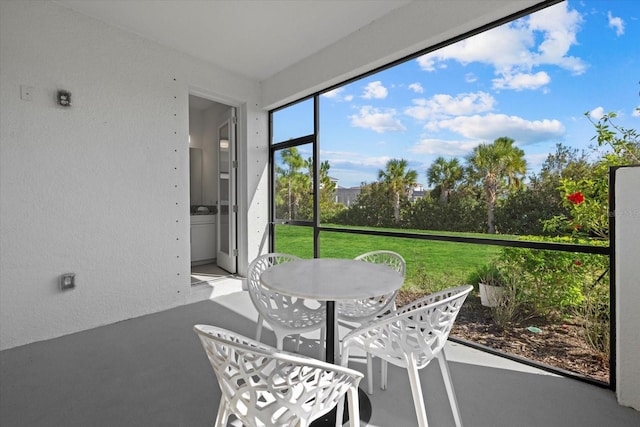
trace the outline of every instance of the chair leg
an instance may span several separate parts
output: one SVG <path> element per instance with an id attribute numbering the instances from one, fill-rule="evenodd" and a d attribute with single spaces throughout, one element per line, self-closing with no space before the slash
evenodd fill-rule
<path id="1" fill-rule="evenodd" d="M 300 334 L 296 334 L 296 343 L 295 352 L 298 353 L 299 353 L 300 344 L 301 340 L 301 336 Z"/>
<path id="2" fill-rule="evenodd" d="M 388 369 L 388 362 L 385 360 L 381 360 L 381 389 L 385 390 L 386 389 L 387 389 L 388 382 L 387 384 L 388 373 L 387 375 Z"/>
<path id="3" fill-rule="evenodd" d="M 359 403 L 358 396 L 358 391 L 357 387 L 350 387 L 347 392 L 348 403 L 349 407 L 349 423 L 350 427 L 359 427 L 360 425 Z"/>
<path id="4" fill-rule="evenodd" d="M 409 356 L 407 368 L 410 382 L 415 409 L 419 427 L 428 427 L 426 412 L 417 366 L 414 354 Z"/>
<path id="5" fill-rule="evenodd" d="M 276 334 L 276 347 L 277 349 L 282 351 L 283 349 L 284 339 L 284 335 L 282 335 Z"/>
<path id="6" fill-rule="evenodd" d="M 337 355 L 338 360 L 340 358 L 341 348 L 339 333 L 339 324 L 338 317 L 336 314 L 334 324 L 334 352 L 337 352 L 338 356 Z M 334 353 L 334 358 L 336 357 Z"/>
<path id="7" fill-rule="evenodd" d="M 373 393 L 373 358 L 370 353 L 367 352 L 367 378 L 368 394 L 372 395 Z"/>
<path id="8" fill-rule="evenodd" d="M 344 398 L 345 397 L 341 398 L 337 406 L 336 407 L 336 420 L 335 427 L 341 427 L 343 426 L 343 422 L 344 402 Z"/>
<path id="9" fill-rule="evenodd" d="M 320 331 L 319 356 L 319 360 L 325 360 L 325 342 L 326 332 L 325 327 L 322 327 Z"/>
<path id="10" fill-rule="evenodd" d="M 342 427 L 343 423 L 342 422 L 343 418 L 344 406 L 344 396 L 339 402 L 336 409 L 336 422 L 335 427 Z M 345 367 L 348 367 L 349 349 L 347 348 L 343 348 L 340 357 L 340 364 Z"/>
<path id="11" fill-rule="evenodd" d="M 256 337 L 256 341 L 260 341 L 261 339 L 261 335 L 263 323 L 263 318 L 261 314 L 259 314 L 258 317 L 257 322 Z"/>
<path id="12" fill-rule="evenodd" d="M 220 404 L 214 426 L 217 427 L 226 427 L 229 414 L 228 407 L 226 403 L 226 399 L 222 395 L 221 397 Z"/>
<path id="13" fill-rule="evenodd" d="M 443 349 L 438 353 L 437 357 L 442 374 L 445 386 L 448 396 L 453 415 L 455 422 L 456 427 L 462 427 L 462 422 L 458 404 L 450 373 L 448 366 L 447 360 Z"/>

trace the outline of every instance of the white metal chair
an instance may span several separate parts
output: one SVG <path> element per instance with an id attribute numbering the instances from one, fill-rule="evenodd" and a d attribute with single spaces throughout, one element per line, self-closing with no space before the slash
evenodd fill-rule
<path id="1" fill-rule="evenodd" d="M 310 358 L 280 351 L 274 348 L 221 328 L 207 325 L 195 325 L 194 330 L 199 337 L 217 378 L 222 394 L 215 423 L 216 427 L 226 426 L 230 415 L 234 415 L 247 427 L 304 427 L 331 410 L 347 395 L 349 408 L 350 427 L 359 427 L 358 385 L 363 375 L 355 370 L 327 363 Z"/>
<path id="2" fill-rule="evenodd" d="M 369 298 L 345 301 L 338 301 L 336 305 L 337 319 L 341 320 L 363 324 L 383 313 L 390 309 L 395 309 L 395 298 L 399 290 L 397 288 L 394 292 Z M 383 250 L 377 250 L 359 255 L 354 259 L 367 262 L 386 265 L 395 270 L 404 277 L 405 276 L 406 264 L 402 256 L 395 252 Z"/>
<path id="3" fill-rule="evenodd" d="M 391 364 L 407 368 L 419 427 L 427 427 L 427 418 L 418 371 L 424 367 L 434 358 L 438 360 L 444 381 L 456 426 L 461 427 L 462 422 L 444 350 L 444 346 L 457 315 L 466 298 L 473 288 L 470 284 L 444 290 L 417 300 L 393 312 L 352 331 L 344 337 L 342 347 L 342 364 L 347 367 L 350 349 L 358 348 Z M 387 385 L 386 363 L 382 363 L 382 388 L 385 389 Z M 373 393 L 370 368 L 368 374 L 369 394 Z M 338 409 L 338 415 L 341 409 L 341 404 Z"/>
<path id="4" fill-rule="evenodd" d="M 336 309 L 337 313 L 336 320 L 335 348 L 340 349 L 338 330 L 338 324 L 339 320 L 355 323 L 360 326 L 390 310 L 395 310 L 395 299 L 399 290 L 399 288 L 393 292 L 369 298 L 344 301 L 340 301 L 336 303 Z M 406 263 L 403 257 L 396 252 L 384 250 L 366 252 L 353 259 L 379 264 L 384 264 L 397 271 L 404 279 L 406 268 Z M 371 354 L 367 354 L 367 368 L 370 373 L 373 363 Z M 368 381 L 371 382 L 371 375 L 368 375 Z"/>
<path id="5" fill-rule="evenodd" d="M 247 279 L 247 286 L 251 300 L 259 314 L 257 322 L 256 340 L 260 341 L 263 323 L 265 321 L 270 325 L 276 336 L 277 348 L 283 350 L 284 336 L 297 335 L 296 344 L 296 353 L 299 349 L 300 334 L 320 329 L 321 333 L 320 342 L 320 351 L 321 359 L 324 354 L 324 341 L 326 330 L 326 306 L 317 301 L 309 300 L 282 295 L 265 287 L 260 281 L 260 276 L 264 270 L 276 264 L 295 261 L 301 259 L 293 255 L 280 253 L 269 253 L 258 257 L 249 264 Z"/>

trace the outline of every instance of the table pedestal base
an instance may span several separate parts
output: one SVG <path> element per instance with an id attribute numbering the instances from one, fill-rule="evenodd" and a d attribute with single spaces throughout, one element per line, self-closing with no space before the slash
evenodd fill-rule
<path id="1" fill-rule="evenodd" d="M 371 418 L 372 412 L 372 408 L 370 400 L 365 390 L 359 389 L 358 392 L 360 416 L 360 426 L 366 426 Z M 337 409 L 334 409 L 320 418 L 314 421 L 310 425 L 310 427 L 330 426 L 334 427 L 336 420 L 336 413 Z M 343 424 L 348 422 L 349 418 L 347 405 L 345 404 L 343 419 Z"/>

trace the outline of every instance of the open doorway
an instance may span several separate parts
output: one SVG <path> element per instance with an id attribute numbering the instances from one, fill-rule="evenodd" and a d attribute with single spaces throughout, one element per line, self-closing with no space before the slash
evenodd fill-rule
<path id="1" fill-rule="evenodd" d="M 189 99 L 189 155 L 190 177 L 190 211 L 191 285 L 231 276 L 237 271 L 236 226 L 235 178 L 237 166 L 235 152 L 235 108 L 231 106 L 190 94 Z"/>

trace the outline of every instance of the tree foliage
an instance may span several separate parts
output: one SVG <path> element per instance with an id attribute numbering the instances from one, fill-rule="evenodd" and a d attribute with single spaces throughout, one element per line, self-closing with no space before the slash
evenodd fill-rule
<path id="1" fill-rule="evenodd" d="M 453 158 L 448 160 L 441 156 L 438 156 L 427 170 L 426 174 L 429 184 L 435 186 L 434 191 L 438 191 L 441 203 L 447 204 L 452 193 L 455 189 L 457 184 L 463 179 L 464 169 L 457 158 Z"/>
<path id="2" fill-rule="evenodd" d="M 359 194 L 354 202 L 348 209 L 337 214 L 331 221 L 335 223 L 342 224 L 377 227 L 390 227 L 394 225 L 394 209 L 393 204 L 389 202 L 393 198 L 389 187 L 380 182 L 375 182 L 370 184 L 363 183 Z"/>
<path id="3" fill-rule="evenodd" d="M 417 176 L 417 172 L 413 170 L 407 170 L 408 162 L 404 159 L 392 159 L 387 162 L 385 169 L 378 172 L 378 178 L 380 182 L 391 194 L 393 202 L 394 222 L 400 224 L 400 208 L 401 202 L 409 197 L 413 187 L 416 185 Z"/>
<path id="4" fill-rule="evenodd" d="M 555 235 L 557 232 L 551 232 L 545 229 L 545 221 L 552 217 L 567 215 L 568 211 L 563 202 L 563 196 L 559 189 L 561 180 L 566 178 L 579 179 L 587 176 L 592 172 L 585 153 L 558 143 L 555 152 L 548 155 L 541 168 L 540 173 L 529 176 L 528 184 L 515 191 L 511 192 L 509 196 L 500 200 L 495 211 L 496 228 L 500 233 L 526 235 Z"/>
<path id="5" fill-rule="evenodd" d="M 605 239 L 609 238 L 609 168 L 617 166 L 635 165 L 640 164 L 640 141 L 636 130 L 624 128 L 615 124 L 612 120 L 616 118 L 615 113 L 608 113 L 595 122 L 589 113 L 584 113 L 594 126 L 597 134 L 591 139 L 598 143 L 593 148 L 598 157 L 591 167 L 590 173 L 582 176 L 566 176 L 561 179 L 559 188 L 563 198 L 562 203 L 569 212 L 565 215 L 557 215 L 545 222 L 545 229 L 550 230 Z"/>
<path id="6" fill-rule="evenodd" d="M 515 189 L 521 186 L 523 177 L 526 170 L 526 162 L 524 158 L 524 151 L 514 145 L 514 140 L 507 137 L 500 137 L 491 144 L 481 144 L 475 148 L 468 158 L 470 176 L 482 181 L 485 192 L 485 200 L 487 207 L 487 229 L 490 234 L 495 234 L 494 211 L 498 198 L 506 188 Z"/>
<path id="7" fill-rule="evenodd" d="M 314 169 L 312 157 L 304 160 L 295 147 L 282 150 L 281 155 L 282 162 L 276 166 L 275 189 L 276 217 L 280 219 L 289 220 L 312 220 L 314 215 L 313 208 L 313 191 Z M 319 173 L 319 200 L 321 216 L 321 220 L 327 220 L 345 208 L 335 202 L 336 183 L 329 177 L 330 164 L 327 160 L 320 164 Z"/>

